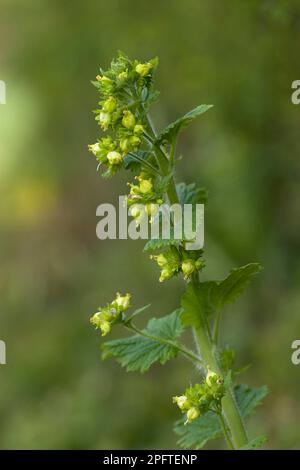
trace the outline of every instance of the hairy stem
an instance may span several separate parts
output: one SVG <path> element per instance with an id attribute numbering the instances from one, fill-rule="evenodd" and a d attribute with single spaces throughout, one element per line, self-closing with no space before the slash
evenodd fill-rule
<path id="1" fill-rule="evenodd" d="M 217 311 L 215 320 L 214 324 L 213 333 L 213 339 L 215 344 L 218 344 L 219 334 L 221 318 L 221 310 Z"/>
<path id="2" fill-rule="evenodd" d="M 247 444 L 248 440 L 245 428 L 234 395 L 232 388 L 228 386 L 227 392 L 222 401 L 222 407 L 227 424 L 230 430 L 235 450 Z M 207 367 L 208 367 L 224 379 L 224 375 L 219 363 L 215 347 L 211 340 L 210 336 L 208 333 L 206 323 L 200 318 L 199 324 L 195 330 L 197 340 L 202 358 Z"/>
<path id="3" fill-rule="evenodd" d="M 225 422 L 222 413 L 218 413 L 218 415 L 221 427 L 226 441 L 229 448 L 229 449 L 234 450 L 234 447 L 229 434 L 226 423 Z"/>
<path id="4" fill-rule="evenodd" d="M 222 405 L 223 413 L 232 437 L 234 449 L 238 449 L 247 444 L 248 440 L 243 421 L 237 404 L 234 395 L 232 387 L 229 387 L 222 401 Z M 216 347 L 213 341 L 209 325 L 206 318 L 200 318 L 199 324 L 195 330 L 195 334 L 202 359 L 206 367 L 208 367 L 224 379 L 224 374 L 220 366 L 216 352 Z M 157 150 L 157 158 L 163 173 L 167 174 L 169 170 L 169 161 L 166 162 L 166 155 L 159 145 L 155 145 L 155 150 Z M 168 192 L 168 197 L 171 205 L 179 202 L 174 179 L 172 178 L 169 185 Z M 193 288 L 197 297 L 198 295 L 197 283 L 200 281 L 197 279 L 193 284 Z M 153 125 L 150 126 L 155 138 Z M 147 122 L 151 124 L 151 120 Z M 225 440 L 227 438 L 224 433 Z"/>

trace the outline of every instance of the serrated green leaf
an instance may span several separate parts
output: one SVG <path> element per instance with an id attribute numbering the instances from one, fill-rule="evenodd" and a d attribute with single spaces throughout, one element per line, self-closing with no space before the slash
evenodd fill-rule
<path id="1" fill-rule="evenodd" d="M 201 322 L 201 318 L 208 317 L 215 312 L 221 310 L 226 304 L 236 300 L 256 274 L 262 270 L 261 266 L 257 263 L 252 263 L 242 267 L 233 269 L 225 280 L 221 281 L 210 281 L 199 283 L 196 288 L 190 284 L 187 288 L 182 300 L 182 305 L 184 312 L 182 318 L 185 325 L 190 326 L 197 326 Z"/>
<path id="2" fill-rule="evenodd" d="M 241 367 L 233 370 L 233 373 L 235 377 L 244 373 L 248 370 L 250 369 L 251 365 L 252 364 L 248 364 L 246 365 Z"/>
<path id="3" fill-rule="evenodd" d="M 167 126 L 159 135 L 157 138 L 157 142 L 160 143 L 167 142 L 171 142 L 177 135 L 180 131 L 188 126 L 194 119 L 202 114 L 212 107 L 214 105 L 200 105 L 195 108 L 183 116 Z"/>
<path id="4" fill-rule="evenodd" d="M 259 448 L 267 441 L 267 437 L 263 435 L 253 439 L 247 444 L 239 449 L 240 450 L 255 450 Z"/>
<path id="5" fill-rule="evenodd" d="M 214 281 L 209 281 L 198 284 L 196 291 L 192 284 L 188 285 L 184 294 L 181 301 L 182 309 L 183 307 L 182 321 L 185 326 L 200 326 L 204 318 L 209 316 L 213 313 L 214 309 L 214 292 L 217 287 L 217 283 Z"/>
<path id="6" fill-rule="evenodd" d="M 236 398 L 242 417 L 245 418 L 252 414 L 256 407 L 260 405 L 267 394 L 268 390 L 267 386 L 263 386 L 259 388 L 250 388 L 249 386 L 242 384 L 237 384 L 234 389 Z"/>
<path id="7" fill-rule="evenodd" d="M 113 356 L 128 371 L 137 371 L 144 372 L 148 370 L 153 363 L 158 362 L 163 364 L 177 355 L 178 351 L 175 346 L 168 344 L 169 341 L 173 342 L 179 337 L 183 330 L 183 327 L 180 318 L 181 310 L 177 310 L 172 313 L 164 317 L 158 319 L 154 318 L 150 320 L 147 326 L 143 331 L 148 337 L 137 335 L 132 336 L 128 338 L 115 340 L 104 343 L 102 347 L 105 358 Z"/>
<path id="8" fill-rule="evenodd" d="M 210 440 L 217 439 L 222 437 L 222 431 L 218 419 L 217 415 L 210 411 L 209 410 L 206 414 L 187 425 L 185 425 L 185 418 L 180 420 L 175 423 L 174 431 L 179 437 L 178 444 L 185 449 L 192 448 L 196 450 L 200 449 Z"/>
<path id="9" fill-rule="evenodd" d="M 167 248 L 171 246 L 179 246 L 181 242 L 182 241 L 178 239 L 174 239 L 170 238 L 172 239 L 152 239 L 147 242 L 144 247 L 143 251 L 146 252 L 153 252 L 157 250 L 161 250 Z"/>
<path id="10" fill-rule="evenodd" d="M 188 184 L 181 182 L 176 185 L 176 188 L 179 200 L 182 205 L 185 204 L 203 204 L 207 202 L 207 192 L 205 188 L 201 188 L 196 186 L 196 183 L 192 183 Z"/>
<path id="11" fill-rule="evenodd" d="M 185 419 L 182 419 L 176 422 L 174 430 L 176 434 L 180 436 L 178 444 L 184 448 L 189 448 L 200 449 L 210 440 L 222 437 L 222 430 L 217 415 L 209 411 L 206 414 L 187 425 L 184 425 Z M 267 394 L 267 387 L 264 386 L 256 389 L 252 389 L 246 385 L 237 385 L 234 389 L 235 397 L 243 419 L 245 419 L 251 415 Z M 255 439 L 247 444 L 251 445 Z"/>
<path id="12" fill-rule="evenodd" d="M 255 275 L 262 271 L 261 265 L 257 263 L 251 263 L 241 267 L 232 269 L 230 273 L 226 279 L 218 283 L 218 288 L 215 293 L 215 297 L 216 309 L 218 310 L 223 308 L 226 303 L 234 302 L 238 298 L 248 285 Z"/>

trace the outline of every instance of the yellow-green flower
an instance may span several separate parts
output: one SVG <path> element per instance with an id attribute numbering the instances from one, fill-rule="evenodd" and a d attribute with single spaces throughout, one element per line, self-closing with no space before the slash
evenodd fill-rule
<path id="1" fill-rule="evenodd" d="M 107 335 L 109 332 L 110 334 L 110 332 L 112 328 L 112 324 L 109 322 L 105 320 L 100 324 L 100 328 L 102 335 L 103 336 Z"/>
<path id="2" fill-rule="evenodd" d="M 168 267 L 166 267 L 162 269 L 159 279 L 159 282 L 163 282 L 172 278 L 174 274 L 174 270 Z"/>
<path id="3" fill-rule="evenodd" d="M 185 411 L 189 408 L 189 403 L 187 397 L 184 395 L 180 396 L 174 396 L 173 399 L 173 403 L 176 403 L 180 410 Z"/>
<path id="4" fill-rule="evenodd" d="M 187 259 L 182 262 L 181 268 L 185 279 L 189 278 L 191 274 L 195 271 L 195 265 L 194 260 L 190 259 Z"/>
<path id="5" fill-rule="evenodd" d="M 157 263 L 159 267 L 163 267 L 168 264 L 168 260 L 167 259 L 163 253 L 161 253 L 155 257 Z"/>
<path id="6" fill-rule="evenodd" d="M 88 146 L 90 152 L 95 156 L 99 155 L 101 152 L 101 148 L 99 143 L 97 141 L 97 143 L 89 145 Z"/>
<path id="7" fill-rule="evenodd" d="M 218 376 L 215 372 L 211 371 L 208 367 L 208 370 L 205 381 L 206 381 L 207 385 L 210 387 L 215 383 L 218 378 Z"/>
<path id="8" fill-rule="evenodd" d="M 123 311 L 127 310 L 130 306 L 130 303 L 131 295 L 127 293 L 125 296 L 123 296 L 119 293 L 117 293 L 117 297 L 116 297 L 115 301 L 119 308 Z"/>
<path id="9" fill-rule="evenodd" d="M 111 165 L 116 165 L 120 163 L 121 163 L 122 159 L 122 155 L 118 152 L 116 151 L 112 151 L 107 154 L 107 159 Z"/>
<path id="10" fill-rule="evenodd" d="M 124 153 L 129 152 L 131 147 L 129 138 L 124 138 L 120 140 L 120 148 Z"/>
<path id="11" fill-rule="evenodd" d="M 187 412 L 187 422 L 190 423 L 196 419 L 200 416 L 200 412 L 198 408 L 194 407 L 191 407 Z"/>
<path id="12" fill-rule="evenodd" d="M 105 312 L 100 311 L 94 314 L 90 319 L 90 323 L 93 324 L 96 328 L 101 330 L 102 336 L 104 336 L 110 332 L 111 330 L 111 321 L 108 320 L 105 314 Z"/>
<path id="13" fill-rule="evenodd" d="M 122 124 L 125 128 L 129 129 L 133 129 L 135 125 L 135 117 L 131 111 L 127 110 L 123 112 L 124 115 L 122 120 Z"/>
<path id="14" fill-rule="evenodd" d="M 150 62 L 146 63 L 140 63 L 136 65 L 135 70 L 141 77 L 144 77 L 149 74 L 149 73 L 153 66 Z"/>
<path id="15" fill-rule="evenodd" d="M 104 103 L 102 108 L 104 112 L 111 113 L 116 109 L 117 105 L 117 100 L 112 96 L 110 96 Z"/>
<path id="16" fill-rule="evenodd" d="M 134 135 L 130 137 L 130 145 L 134 148 L 139 147 L 141 143 L 141 139 L 137 136 Z"/>
<path id="17" fill-rule="evenodd" d="M 148 179 L 143 179 L 139 181 L 141 182 L 140 183 L 139 187 L 142 194 L 146 194 L 151 192 L 153 188 L 153 185 L 151 179 L 147 180 Z"/>
<path id="18" fill-rule="evenodd" d="M 111 119 L 111 117 L 109 113 L 101 111 L 99 117 L 99 121 L 100 125 L 103 130 L 107 130 L 108 127 L 110 123 Z"/>
<path id="19" fill-rule="evenodd" d="M 136 124 L 134 127 L 134 134 L 140 135 L 143 134 L 144 130 L 144 126 L 140 124 Z"/>

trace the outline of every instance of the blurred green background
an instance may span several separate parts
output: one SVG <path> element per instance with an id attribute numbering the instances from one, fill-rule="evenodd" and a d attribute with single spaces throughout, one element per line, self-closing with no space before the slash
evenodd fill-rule
<path id="1" fill-rule="evenodd" d="M 173 448 L 177 446 L 172 424 L 179 414 L 169 399 L 199 377 L 192 366 L 179 358 L 162 367 L 157 364 L 147 375 L 127 374 L 114 361 L 100 362 L 99 335 L 89 324 L 89 317 L 96 307 L 110 300 L 117 290 L 133 293 L 136 307 L 152 302 L 151 314 L 158 316 L 171 312 L 178 304 L 182 283 L 174 280 L 159 286 L 157 268 L 142 251 L 142 241 L 98 241 L 95 233 L 96 221 L 95 210 L 99 203 L 117 201 L 118 194 L 126 194 L 126 174 L 105 182 L 97 175 L 95 161 L 87 151 L 87 144 L 96 140 L 98 129 L 92 114 L 98 97 L 90 81 L 97 74 L 100 63 L 105 69 L 118 49 L 142 60 L 158 55 L 161 61 L 156 82 L 162 96 L 152 112 L 160 128 L 200 103 L 214 103 L 214 109 L 201 118 L 180 139 L 180 149 L 185 155 L 178 168 L 181 180 L 198 182 L 209 190 L 209 202 L 206 212 L 206 277 L 221 278 L 232 267 L 257 260 L 266 268 L 246 294 L 224 317 L 224 342 L 238 348 L 238 365 L 253 364 L 241 380 L 252 386 L 269 385 L 270 395 L 250 424 L 250 433 L 269 434 L 268 448 L 300 448 L 300 368 L 291 364 L 291 342 L 300 337 L 300 241 L 299 132 L 300 108 L 291 103 L 291 82 L 299 78 L 300 6 L 298 1 L 252 0 L 248 1 L 185 0 L 152 1 L 122 0 L 98 1 L 1 0 L 0 29 L 0 78 L 7 84 L 7 104 L 0 109 L 0 336 L 7 343 L 7 366 L 0 366 L 0 448 L 112 449 L 143 448 Z M 210 447 L 221 447 L 218 441 Z"/>

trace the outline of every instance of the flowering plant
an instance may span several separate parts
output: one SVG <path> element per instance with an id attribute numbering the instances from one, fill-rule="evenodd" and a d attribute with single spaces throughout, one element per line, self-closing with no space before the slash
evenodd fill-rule
<path id="1" fill-rule="evenodd" d="M 202 378 L 180 395 L 173 397 L 173 402 L 184 416 L 175 425 L 175 432 L 180 436 L 179 443 L 184 447 L 202 448 L 208 440 L 223 436 L 230 449 L 252 449 L 260 447 L 266 439 L 263 435 L 249 441 L 244 421 L 261 402 L 267 392 L 266 387 L 252 389 L 246 385 L 234 384 L 239 371 L 235 368 L 235 350 L 222 347 L 220 340 L 220 326 L 222 311 L 225 305 L 236 300 L 251 280 L 261 269 L 259 264 L 253 263 L 232 270 L 224 280 L 204 281 L 199 278 L 204 267 L 203 250 L 187 250 L 186 241 L 183 236 L 181 240 L 159 238 L 147 242 L 144 251 L 151 253 L 150 259 L 155 260 L 161 271 L 159 281 L 163 282 L 182 274 L 186 287 L 179 309 L 161 318 L 152 318 L 144 329 L 138 329 L 134 322 L 135 316 L 141 314 L 149 305 L 129 313 L 131 302 L 130 295 L 117 294 L 116 299 L 97 311 L 91 318 L 91 323 L 101 331 L 102 336 L 106 336 L 117 322 L 134 334 L 126 338 L 105 342 L 102 346 L 104 358 L 112 356 L 129 371 L 146 372 L 155 361 L 163 364 L 180 354 L 197 365 Z M 179 134 L 196 118 L 211 108 L 211 105 L 200 105 L 171 124 L 158 134 L 149 116 L 150 107 L 157 98 L 159 93 L 154 89 L 153 79 L 158 63 L 157 58 L 144 63 L 132 60 L 120 53 L 107 71 L 101 70 L 94 83 L 100 94 L 99 108 L 95 111 L 96 119 L 105 135 L 88 148 L 95 157 L 104 177 L 110 177 L 121 169 L 130 170 L 136 174 L 134 182 L 130 184 L 127 206 L 131 208 L 131 214 L 138 226 L 146 215 L 155 216 L 157 209 L 164 202 L 195 205 L 206 201 L 206 192 L 195 184 L 175 183 L 176 145 Z M 178 340 L 187 327 L 193 330 L 197 346 L 196 352 Z"/>

